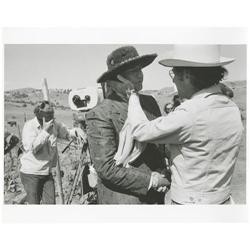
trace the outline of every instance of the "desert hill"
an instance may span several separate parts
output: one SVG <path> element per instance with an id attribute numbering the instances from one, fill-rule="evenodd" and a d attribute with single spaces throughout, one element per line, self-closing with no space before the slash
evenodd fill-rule
<path id="1" fill-rule="evenodd" d="M 30 105 L 34 106 L 35 105 L 43 99 L 42 89 L 26 88 L 21 88 L 19 89 L 9 90 L 4 92 L 5 103 L 9 103 L 16 104 L 16 106 L 27 107 L 25 106 Z M 70 89 L 49 89 L 51 101 L 55 104 L 56 107 L 60 108 L 68 108 L 68 93 L 72 90 Z"/>

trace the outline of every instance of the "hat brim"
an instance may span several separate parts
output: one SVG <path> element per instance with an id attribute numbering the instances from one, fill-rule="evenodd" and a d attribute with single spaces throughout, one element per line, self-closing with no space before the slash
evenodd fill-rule
<path id="1" fill-rule="evenodd" d="M 143 68 L 147 66 L 153 62 L 157 56 L 157 54 L 149 54 L 147 55 L 143 55 L 130 60 L 122 63 L 111 69 L 102 74 L 97 80 L 98 83 L 102 83 L 108 81 L 106 80 L 111 80 L 113 79 L 119 74 L 130 69 L 132 69 L 136 67 Z"/>
<path id="2" fill-rule="evenodd" d="M 166 67 L 217 67 L 221 66 L 226 65 L 233 62 L 235 60 L 234 58 L 230 58 L 220 57 L 220 59 L 218 62 L 210 63 L 199 62 L 183 60 L 179 59 L 164 59 L 159 61 L 159 65 L 160 64 Z"/>

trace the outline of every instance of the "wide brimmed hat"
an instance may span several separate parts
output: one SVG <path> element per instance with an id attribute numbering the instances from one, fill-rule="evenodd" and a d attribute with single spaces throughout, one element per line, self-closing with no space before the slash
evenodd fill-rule
<path id="1" fill-rule="evenodd" d="M 108 70 L 100 76 L 97 80 L 98 83 L 106 82 L 107 80 L 111 80 L 113 79 L 119 74 L 130 69 L 132 69 L 136 67 L 143 68 L 147 66 L 152 63 L 157 56 L 157 54 L 150 54 L 139 56 L 139 55 L 136 49 L 132 46 L 125 46 L 120 48 L 119 48 L 114 51 L 108 56 L 107 61 Z"/>
<path id="2" fill-rule="evenodd" d="M 220 54 L 220 46 L 218 45 L 175 45 L 173 50 L 169 54 L 166 58 L 159 61 L 160 64 L 167 67 L 216 67 L 225 65 L 230 63 L 234 61 L 235 59 L 234 58 L 230 58 L 222 57 Z"/>

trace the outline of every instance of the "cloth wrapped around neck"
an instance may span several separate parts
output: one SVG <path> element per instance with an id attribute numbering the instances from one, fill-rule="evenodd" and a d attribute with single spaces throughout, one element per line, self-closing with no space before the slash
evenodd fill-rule
<path id="1" fill-rule="evenodd" d="M 132 94 L 129 100 L 128 111 L 128 115 L 123 127 L 120 132 L 119 135 L 119 142 L 118 149 L 116 153 L 114 158 L 116 162 L 116 165 L 121 165 L 121 164 L 125 167 L 129 167 L 132 162 L 137 159 L 140 155 L 145 149 L 147 145 L 147 143 L 142 143 L 135 140 L 132 136 L 132 122 L 134 119 L 133 115 L 134 116 L 133 112 L 130 112 L 134 105 L 140 105 L 139 97 L 135 94 Z M 148 121 L 147 117 L 146 116 L 143 111 L 139 113 L 143 121 Z M 138 120 L 138 116 L 137 119 L 135 120 Z"/>

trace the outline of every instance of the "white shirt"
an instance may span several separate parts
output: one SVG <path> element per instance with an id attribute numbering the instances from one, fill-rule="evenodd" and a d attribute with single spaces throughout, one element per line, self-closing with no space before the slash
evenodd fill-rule
<path id="1" fill-rule="evenodd" d="M 184 102 L 167 116 L 160 117 L 152 121 L 148 121 L 142 113 L 139 100 L 137 96 L 132 94 L 130 98 L 128 111 L 133 130 L 132 134 L 135 139 L 141 142 L 149 142 L 170 144 L 170 151 L 173 164 L 171 168 L 172 173 L 171 194 L 173 200 L 182 204 L 219 204 L 226 200 L 231 195 L 231 181 L 240 146 L 243 130 L 240 113 L 238 108 L 235 103 L 226 96 L 219 93 L 221 89 L 217 86 L 213 86 L 209 88 L 199 91 L 190 99 Z"/>
<path id="2" fill-rule="evenodd" d="M 42 128 L 36 117 L 35 118 L 26 122 L 23 129 L 22 136 L 22 140 L 25 151 L 21 158 L 21 167 L 20 171 L 27 174 L 44 175 L 49 175 L 51 168 L 56 166 L 58 154 L 57 153 L 57 138 L 69 139 L 69 135 L 70 131 L 66 127 L 66 126 L 58 122 L 54 122 L 53 130 L 51 134 L 42 129 Z"/>

